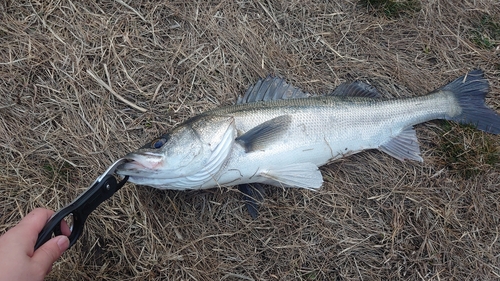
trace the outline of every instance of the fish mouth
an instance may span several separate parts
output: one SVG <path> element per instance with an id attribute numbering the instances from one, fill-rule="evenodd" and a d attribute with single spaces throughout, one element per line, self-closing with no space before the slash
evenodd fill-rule
<path id="1" fill-rule="evenodd" d="M 115 172 L 120 175 L 132 176 L 141 177 L 147 177 L 157 172 L 162 168 L 164 161 L 164 157 L 155 153 L 145 152 L 139 153 L 130 153 L 122 157 L 128 161 L 118 166 Z"/>

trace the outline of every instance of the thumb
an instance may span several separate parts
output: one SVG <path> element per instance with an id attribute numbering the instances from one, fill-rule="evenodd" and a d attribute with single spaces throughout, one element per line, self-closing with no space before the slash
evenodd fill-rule
<path id="1" fill-rule="evenodd" d="M 69 238 L 63 235 L 61 235 L 51 239 L 37 249 L 34 253 L 32 257 L 38 264 L 48 272 L 53 264 L 63 253 L 63 252 L 69 248 Z"/>

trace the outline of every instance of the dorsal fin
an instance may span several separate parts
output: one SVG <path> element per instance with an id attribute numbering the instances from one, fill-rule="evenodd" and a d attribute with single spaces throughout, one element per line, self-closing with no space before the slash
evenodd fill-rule
<path id="1" fill-rule="evenodd" d="M 279 77 L 273 77 L 269 75 L 264 79 L 260 79 L 253 85 L 249 87 L 244 96 L 238 98 L 237 104 L 241 104 L 262 101 L 286 99 L 306 98 L 310 96 L 309 94 L 304 92 L 300 89 L 288 83 L 283 79 Z"/>
<path id="2" fill-rule="evenodd" d="M 366 83 L 359 81 L 354 82 L 350 83 L 345 82 L 340 85 L 331 93 L 328 95 L 335 96 L 342 96 L 359 97 L 380 98 L 381 96 L 376 88 Z"/>

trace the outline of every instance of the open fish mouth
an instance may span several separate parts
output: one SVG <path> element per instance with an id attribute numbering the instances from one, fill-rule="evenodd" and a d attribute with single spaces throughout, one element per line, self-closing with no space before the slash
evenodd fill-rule
<path id="1" fill-rule="evenodd" d="M 129 160 L 129 161 L 121 165 L 117 168 L 118 173 L 119 173 L 126 170 L 136 171 L 139 170 L 146 169 L 148 168 L 139 162 L 134 160 Z"/>
<path id="2" fill-rule="evenodd" d="M 159 170 L 162 166 L 164 161 L 163 156 L 154 153 L 144 152 L 142 153 L 130 153 L 123 157 L 127 162 L 117 167 L 116 171 L 118 174 L 125 175 L 143 177 L 150 172 Z"/>

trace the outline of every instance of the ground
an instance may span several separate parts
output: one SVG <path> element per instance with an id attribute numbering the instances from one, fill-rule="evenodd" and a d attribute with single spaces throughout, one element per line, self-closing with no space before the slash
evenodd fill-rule
<path id="1" fill-rule="evenodd" d="M 420 96 L 475 68 L 483 69 L 491 85 L 486 104 L 500 113 L 500 2 L 491 0 L 391 1 L 271 1 L 173 1 L 85 0 L 0 1 L 0 233 L 5 232 L 36 206 L 58 210 L 78 196 L 110 163 L 191 116 L 214 107 L 231 104 L 257 79 L 273 73 L 313 94 L 327 93 L 343 82 L 358 79 L 376 86 L 384 97 Z M 47 280 L 488 280 L 500 279 L 500 138 L 468 127 L 434 120 L 416 127 L 424 162 L 399 161 L 377 151 L 367 151 L 322 167 L 325 182 L 320 191 L 266 187 L 266 198 L 255 221 L 248 214 L 240 194 L 233 188 L 183 192 L 158 190 L 129 183 L 90 215 L 83 236 L 54 266 Z"/>

